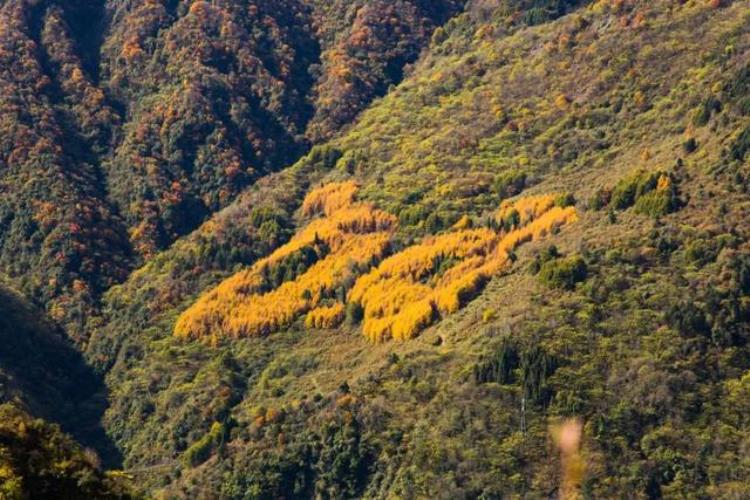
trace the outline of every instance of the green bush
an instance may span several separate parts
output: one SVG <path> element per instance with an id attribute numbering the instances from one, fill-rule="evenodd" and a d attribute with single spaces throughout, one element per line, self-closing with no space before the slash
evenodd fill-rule
<path id="1" fill-rule="evenodd" d="M 733 159 L 738 161 L 742 161 L 750 150 L 750 127 L 746 127 L 741 133 L 733 143 L 731 146 L 731 155 Z"/>
<path id="2" fill-rule="evenodd" d="M 611 192 L 607 190 L 602 189 L 598 189 L 591 197 L 587 203 L 587 207 L 592 210 L 601 210 L 609 204 L 611 196 Z"/>
<path id="3" fill-rule="evenodd" d="M 542 283 L 551 288 L 557 288 L 569 290 L 574 289 L 576 284 L 585 280 L 588 272 L 586 263 L 582 257 L 578 256 L 572 256 L 564 258 L 551 260 L 542 265 L 539 274 L 539 278 Z"/>
<path id="4" fill-rule="evenodd" d="M 413 226 L 418 225 L 421 221 L 426 219 L 428 215 L 427 209 L 421 205 L 415 205 L 413 206 L 408 206 L 402 209 L 399 213 L 399 221 L 402 226 Z"/>
<path id="5" fill-rule="evenodd" d="M 721 102 L 713 96 L 706 99 L 696 113 L 693 119 L 693 123 L 697 126 L 701 127 L 706 125 L 710 121 L 712 114 L 721 112 L 722 108 Z"/>
<path id="6" fill-rule="evenodd" d="M 507 232 L 518 226 L 520 223 L 520 215 L 517 210 L 513 209 L 505 217 L 501 222 L 503 229 Z"/>
<path id="7" fill-rule="evenodd" d="M 252 210 L 250 214 L 251 224 L 257 229 L 261 228 L 263 224 L 270 221 L 274 222 L 279 226 L 283 228 L 290 228 L 291 223 L 286 213 L 280 210 L 265 206 L 257 207 Z"/>
<path id="8" fill-rule="evenodd" d="M 327 170 L 332 169 L 343 155 L 343 153 L 337 148 L 327 145 L 319 145 L 312 148 L 308 156 L 309 162 L 315 165 L 319 165 L 322 169 Z"/>
<path id="9" fill-rule="evenodd" d="M 527 178 L 526 173 L 515 169 L 500 174 L 495 180 L 494 185 L 495 192 L 503 199 L 511 197 L 521 193 L 526 186 Z"/>
<path id="10" fill-rule="evenodd" d="M 729 89 L 729 97 L 735 102 L 734 107 L 736 111 L 743 115 L 747 115 L 750 114 L 750 67 L 745 66 L 736 76 Z"/>
<path id="11" fill-rule="evenodd" d="M 349 302 L 346 307 L 345 320 L 347 324 L 351 326 L 356 325 L 360 323 L 364 317 L 364 312 L 363 308 L 360 303 L 356 302 Z"/>
<path id="12" fill-rule="evenodd" d="M 190 467 L 195 467 L 203 463 L 210 457 L 212 452 L 223 445 L 226 438 L 226 426 L 218 422 L 214 422 L 211 427 L 210 431 L 187 449 L 182 457 L 185 464 Z"/>
<path id="13" fill-rule="evenodd" d="M 641 197 L 635 202 L 635 212 L 653 217 L 664 216 L 674 211 L 677 207 L 677 200 L 672 190 L 666 190 L 662 191 L 653 191 Z"/>
<path id="14" fill-rule="evenodd" d="M 615 187 L 612 193 L 611 204 L 614 209 L 623 210 L 629 208 L 635 201 L 636 184 L 630 178 L 619 182 Z"/>
<path id="15" fill-rule="evenodd" d="M 659 187 L 660 180 L 667 176 L 663 172 L 641 172 L 621 180 L 613 189 L 609 207 L 614 210 L 623 210 L 635 206 L 635 212 L 654 217 L 662 216 L 672 212 L 679 208 L 679 202 L 674 178 L 669 176 L 666 183 Z M 697 147 L 697 144 L 692 144 L 691 148 Z"/>
<path id="16" fill-rule="evenodd" d="M 561 257 L 560 253 L 555 245 L 550 245 L 536 255 L 534 261 L 530 264 L 529 269 L 530 273 L 535 275 L 539 273 L 543 265 L 550 261 Z"/>
<path id="17" fill-rule="evenodd" d="M 610 203 L 613 208 L 619 210 L 623 210 L 633 206 L 637 198 L 655 189 L 657 185 L 660 174 L 659 172 L 650 173 L 646 172 L 641 172 L 619 181 L 613 190 Z"/>
<path id="18" fill-rule="evenodd" d="M 519 365 L 519 356 L 518 349 L 509 339 L 504 339 L 498 350 L 486 359 L 475 365 L 473 373 L 475 382 L 478 384 L 490 383 L 511 384 L 515 382 L 515 377 L 514 373 Z"/>
<path id="19" fill-rule="evenodd" d="M 576 199 L 572 193 L 567 193 L 558 196 L 555 201 L 555 205 L 562 208 L 573 206 L 576 204 Z"/>
<path id="20" fill-rule="evenodd" d="M 525 398 L 531 402 L 542 407 L 546 407 L 550 402 L 554 395 L 554 391 L 547 380 L 555 373 L 559 365 L 558 359 L 538 346 L 533 347 L 521 353 L 519 363 L 521 378 L 521 384 L 523 388 Z"/>

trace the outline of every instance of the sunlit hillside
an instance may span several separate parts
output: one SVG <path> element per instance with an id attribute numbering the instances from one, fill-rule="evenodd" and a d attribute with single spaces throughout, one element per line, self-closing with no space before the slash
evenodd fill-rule
<path id="1" fill-rule="evenodd" d="M 106 494 L 170 498 L 744 498 L 750 487 L 748 396 L 750 392 L 750 0 L 482 0 L 458 1 L 222 0 L 109 0 L 98 2 L 0 1 L 0 237 L 1 298 L 0 331 L 10 356 L 0 349 L 0 399 L 7 418 L 33 429 L 43 456 L 70 465 L 57 478 Z M 19 483 L 26 475 L 48 481 L 46 460 L 35 477 L 16 460 L 31 448 L 28 432 L 0 426 L 15 444 L 9 453 L 0 441 L 0 493 L 32 491 Z M 82 452 L 68 437 L 28 414 L 57 423 L 90 450 Z"/>

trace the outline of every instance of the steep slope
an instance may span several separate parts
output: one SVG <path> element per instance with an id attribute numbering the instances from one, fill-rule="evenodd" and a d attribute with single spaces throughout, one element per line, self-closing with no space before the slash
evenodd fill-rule
<path id="1" fill-rule="evenodd" d="M 126 278 L 131 270 L 194 229 L 261 177 L 294 162 L 311 147 L 305 135 L 318 109 L 329 108 L 328 100 L 350 102 L 349 111 L 324 128 L 326 134 L 334 133 L 401 76 L 401 67 L 414 60 L 435 27 L 460 8 L 455 1 L 423 8 L 405 0 L 396 28 L 390 28 L 392 18 L 357 13 L 370 8 L 363 4 L 343 9 L 327 1 L 163 1 L 141 0 L 54 1 L 7 0 L 0 3 L 0 37 L 2 41 L 2 144 L 0 148 L 0 264 L 3 270 L 81 346 L 87 342 L 82 323 L 98 309 L 101 292 Z M 343 65 L 320 60 L 333 47 L 379 63 L 360 67 L 346 84 L 327 85 Z"/>
<path id="2" fill-rule="evenodd" d="M 225 0 L 216 2 L 109 2 L 107 12 L 110 23 L 102 49 L 102 76 L 115 99 L 127 107 L 128 122 L 124 128 L 124 138 L 109 161 L 111 193 L 130 223 L 132 238 L 140 252 L 150 254 L 192 230 L 209 214 L 226 205 L 245 187 L 263 175 L 294 162 L 308 146 L 303 134 L 311 127 L 319 131 L 308 134 L 313 138 L 331 135 L 352 120 L 374 97 L 384 94 L 388 84 L 399 82 L 403 65 L 414 60 L 429 39 L 432 29 L 458 10 L 457 2 L 444 1 L 426 10 L 409 1 L 389 6 L 354 2 L 343 6 L 331 1 L 307 1 L 301 0 L 240 2 Z M 331 53 L 350 54 L 353 60 L 339 61 Z"/>
<path id="3" fill-rule="evenodd" d="M 396 218 L 367 204 L 353 201 L 359 187 L 351 182 L 328 184 L 309 193 L 302 204 L 302 212 L 309 216 L 322 212 L 322 217 L 313 220 L 288 242 L 249 269 L 236 274 L 202 296 L 200 300 L 180 317 L 175 327 L 175 335 L 186 338 L 209 340 L 215 345 L 222 336 L 240 337 L 269 335 L 284 329 L 303 314 L 307 314 L 306 326 L 331 329 L 344 322 L 344 305 L 363 317 L 363 331 L 372 341 L 407 340 L 416 336 L 439 317 L 455 313 L 479 292 L 488 279 L 512 264 L 512 253 L 525 243 L 540 239 L 577 220 L 575 209 L 557 202 L 555 194 L 525 198 L 503 206 L 495 221 L 510 221 L 499 231 L 490 228 L 473 228 L 469 218 L 444 235 L 426 239 L 380 262 L 394 244 Z"/>
<path id="4" fill-rule="evenodd" d="M 550 23 L 578 2 L 473 2 L 468 12 L 443 26 L 406 81 L 369 109 L 348 130 L 285 171 L 268 179 L 107 294 L 103 316 L 93 320 L 89 357 L 106 371 L 112 397 L 105 424 L 130 465 L 164 466 L 164 478 L 143 477 L 154 488 L 167 482 L 166 492 L 190 496 L 481 497 L 554 495 L 561 482 L 559 459 L 549 440 L 549 426 L 561 417 L 582 418 L 585 476 L 568 478 L 592 497 L 739 496 L 750 478 L 742 453 L 750 430 L 743 415 L 748 371 L 747 200 L 747 100 L 748 1 L 688 3 L 600 0 Z M 361 186 L 356 202 L 370 203 L 400 219 L 391 247 L 395 255 L 473 226 L 507 231 L 520 223 L 523 211 L 495 213 L 504 199 L 517 203 L 530 195 L 558 192 L 560 205 L 575 203 L 580 221 L 509 255 L 515 262 L 438 322 L 410 340 L 373 343 L 364 337 L 357 307 L 340 327 L 297 316 L 269 336 L 233 337 L 221 321 L 211 325 L 215 346 L 174 336 L 178 316 L 222 281 L 280 247 L 308 224 L 310 213 L 301 208 L 303 195 L 322 183 L 353 180 Z M 279 285 L 296 278 L 296 266 L 279 275 Z M 457 262 L 435 262 L 435 274 L 449 271 Z"/>
<path id="5" fill-rule="evenodd" d="M 149 2 L 113 2 L 107 7 L 111 21 L 102 50 L 102 76 L 114 98 L 128 108 L 123 140 L 105 163 L 112 197 L 122 209 L 131 228 L 131 237 L 138 251 L 148 256 L 195 228 L 207 215 L 230 202 L 240 191 L 262 175 L 294 161 L 305 147 L 300 138 L 312 109 L 306 99 L 313 82 L 307 70 L 318 58 L 319 47 L 310 30 L 309 17 L 300 2 L 225 2 Z"/>
<path id="6" fill-rule="evenodd" d="M 95 146 L 107 146 L 109 129 L 117 124 L 116 118 L 104 102 L 103 92 L 93 86 L 71 47 L 74 43 L 64 26 L 60 8 L 13 0 L 0 4 L 0 85 L 2 89 L 0 147 L 0 262 L 4 273 L 17 280 L 24 292 L 46 307 L 52 317 L 66 325 L 72 339 L 83 340 L 82 323 L 95 307 L 98 294 L 127 275 L 130 250 L 123 222 L 107 201 L 103 175 L 96 161 Z"/>
<path id="7" fill-rule="evenodd" d="M 328 139 L 358 115 L 373 98 L 384 95 L 389 87 L 400 82 L 406 65 L 415 61 L 422 48 L 427 45 L 434 30 L 460 11 L 463 2 L 455 0 L 443 0 L 430 2 L 409 0 L 392 2 L 384 1 L 331 1 L 311 0 L 315 14 L 315 24 L 323 42 L 324 50 L 321 55 L 321 74 L 315 89 L 316 112 L 308 125 L 307 134 L 313 141 Z"/>
<path id="8" fill-rule="evenodd" d="M 86 364 L 82 356 L 58 329 L 45 320 L 43 315 L 18 294 L 4 284 L 0 284 L 0 338 L 3 348 L 0 352 L 0 403 L 11 403 L 35 416 L 61 425 L 64 431 L 71 433 L 82 443 L 97 450 L 106 466 L 115 466 L 120 461 L 117 451 L 112 445 L 101 428 L 101 419 L 106 403 L 106 389 L 99 378 Z"/>

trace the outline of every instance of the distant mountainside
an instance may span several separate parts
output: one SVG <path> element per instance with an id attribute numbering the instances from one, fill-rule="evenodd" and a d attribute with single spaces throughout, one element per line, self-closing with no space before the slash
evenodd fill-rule
<path id="1" fill-rule="evenodd" d="M 67 2 L 7 0 L 0 4 L 0 142 L 0 269 L 36 306 L 9 291 L 4 335 L 14 354 L 0 357 L 0 396 L 38 416 L 57 421 L 127 475 L 142 494 L 181 498 L 580 498 L 741 498 L 750 485 L 748 398 L 750 387 L 750 197 L 750 36 L 750 1 L 538 0 L 406 1 L 264 0 Z M 563 444 L 559 428 L 581 433 Z"/>
<path id="2" fill-rule="evenodd" d="M 102 292 L 125 277 L 138 264 L 197 227 L 207 216 L 230 203 L 240 191 L 262 176 L 292 163 L 308 149 L 311 141 L 330 136 L 346 124 L 375 97 L 400 80 L 405 65 L 415 60 L 434 28 L 459 10 L 458 2 L 395 2 L 336 5 L 332 2 L 282 1 L 53 1 L 7 0 L 0 4 L 0 39 L 2 43 L 2 178 L 0 258 L 5 270 L 80 343 L 85 343 L 84 318 L 91 315 Z"/>

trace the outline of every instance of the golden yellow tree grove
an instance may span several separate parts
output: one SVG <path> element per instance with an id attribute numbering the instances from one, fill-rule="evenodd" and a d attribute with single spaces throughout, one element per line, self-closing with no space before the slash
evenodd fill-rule
<path id="1" fill-rule="evenodd" d="M 309 312 L 306 317 L 305 322 L 305 326 L 308 328 L 329 329 L 334 328 L 340 324 L 344 320 L 345 314 L 345 308 L 344 304 L 340 302 L 337 302 L 330 306 L 321 306 Z"/>
<path id="2" fill-rule="evenodd" d="M 360 278 L 349 293 L 349 300 L 359 302 L 364 309 L 363 332 L 371 341 L 380 341 L 390 338 L 401 340 L 413 338 L 442 315 L 448 315 L 457 311 L 480 291 L 488 279 L 510 265 L 509 253 L 523 243 L 542 238 L 557 228 L 577 220 L 574 207 L 561 208 L 554 205 L 555 195 L 545 195 L 519 199 L 516 203 L 504 203 L 497 215 L 502 218 L 515 209 L 520 215 L 520 226 L 510 231 L 498 233 L 489 229 L 458 229 L 444 235 L 429 238 L 422 242 L 386 259 L 374 270 Z M 438 264 L 442 262 L 457 262 L 440 274 Z"/>
<path id="3" fill-rule="evenodd" d="M 287 326 L 303 314 L 307 314 L 305 323 L 308 328 L 333 328 L 343 321 L 345 308 L 341 295 L 332 306 L 325 304 L 334 291 L 354 282 L 345 299 L 363 306 L 363 332 L 371 341 L 382 341 L 390 338 L 401 340 L 413 338 L 440 318 L 456 312 L 479 293 L 489 279 L 510 265 L 510 253 L 524 243 L 543 238 L 560 226 L 576 221 L 575 208 L 555 206 L 556 195 L 533 196 L 502 204 L 497 214 L 501 220 L 513 211 L 518 213 L 518 224 L 512 229 L 498 232 L 489 228 L 473 228 L 470 221 L 457 225 L 448 233 L 430 237 L 385 259 L 375 268 L 363 275 L 359 273 L 381 259 L 388 251 L 396 226 L 395 217 L 368 204 L 354 202 L 358 186 L 352 182 L 330 184 L 312 191 L 303 202 L 302 211 L 305 216 L 323 215 L 311 222 L 286 244 L 248 269 L 232 276 L 204 295 L 178 319 L 174 332 L 178 337 L 207 339 L 214 342 L 221 336 L 241 337 L 271 334 Z M 322 244 L 328 252 L 303 273 L 269 291 L 264 272 L 306 247 Z"/>
<path id="4" fill-rule="evenodd" d="M 546 194 L 542 195 L 528 196 L 514 201 L 508 200 L 502 203 L 498 212 L 497 218 L 500 220 L 504 219 L 507 215 L 514 211 L 518 212 L 521 224 L 525 224 L 539 216 L 554 206 L 557 195 L 553 194 Z"/>
<path id="5" fill-rule="evenodd" d="M 302 211 L 304 215 L 308 217 L 322 213 L 329 216 L 334 214 L 339 209 L 352 205 L 359 188 L 357 184 L 353 181 L 327 184 L 310 192 L 306 197 L 302 206 Z"/>
<path id="6" fill-rule="evenodd" d="M 358 269 L 369 265 L 383 256 L 388 249 L 396 223 L 396 218 L 367 204 L 354 204 L 350 201 L 347 205 L 340 202 L 342 188 L 326 191 L 339 201 L 331 202 L 322 197 L 319 190 L 313 191 L 303 206 L 321 205 L 329 215 L 313 221 L 289 242 L 248 269 L 235 274 L 204 295 L 178 318 L 174 332 L 178 337 L 207 339 L 213 342 L 222 336 L 238 337 L 270 334 L 286 326 L 299 316 L 317 307 L 331 292 L 344 283 L 353 280 Z M 276 289 L 263 293 L 264 272 L 305 247 L 322 243 L 326 245 L 328 253 L 295 279 L 281 284 Z"/>

